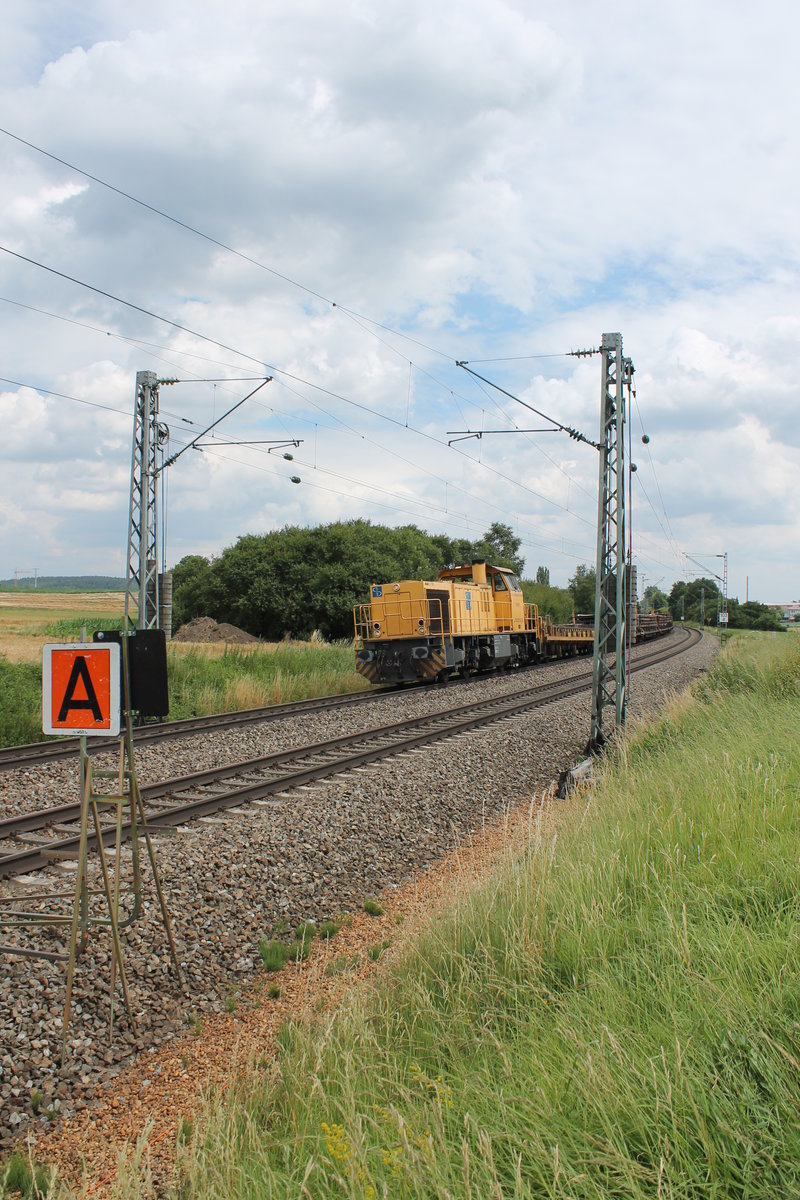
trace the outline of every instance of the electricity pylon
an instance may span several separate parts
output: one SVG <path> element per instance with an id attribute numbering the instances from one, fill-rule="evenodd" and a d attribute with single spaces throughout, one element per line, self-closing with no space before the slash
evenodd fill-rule
<path id="1" fill-rule="evenodd" d="M 625 387 L 630 388 L 634 370 L 632 360 L 623 357 L 621 333 L 603 334 L 601 346 L 601 424 L 600 447 L 593 682 L 590 749 L 600 751 L 606 740 L 603 727 L 605 711 L 613 706 L 617 730 L 625 724 L 627 695 L 628 621 L 626 553 L 627 501 L 625 482 Z"/>
<path id="2" fill-rule="evenodd" d="M 125 599 L 125 617 L 126 627 L 131 623 L 130 610 L 134 601 L 137 608 L 137 629 L 152 629 L 159 627 L 158 524 L 157 516 L 158 452 L 165 434 L 158 422 L 158 378 L 154 372 L 139 371 L 136 377 L 136 386 L 128 530 L 128 546 Z"/>

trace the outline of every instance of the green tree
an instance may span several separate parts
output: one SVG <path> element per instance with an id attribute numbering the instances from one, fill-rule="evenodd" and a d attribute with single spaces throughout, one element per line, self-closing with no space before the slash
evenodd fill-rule
<path id="1" fill-rule="evenodd" d="M 537 568 L 535 579 L 535 583 L 550 587 L 550 575 L 549 568 L 540 565 Z"/>
<path id="2" fill-rule="evenodd" d="M 572 596 L 575 613 L 594 613 L 595 609 L 596 575 L 595 569 L 584 564 L 580 564 L 577 568 L 573 577 L 569 580 L 568 589 Z"/>
<path id="3" fill-rule="evenodd" d="M 648 612 L 653 611 L 666 611 L 670 608 L 668 596 L 655 585 L 650 585 L 645 590 L 642 602 L 643 610 Z"/>
<path id="4" fill-rule="evenodd" d="M 740 605 L 736 599 L 728 599 L 729 628 L 742 628 L 765 631 L 784 631 L 784 627 L 778 615 L 767 605 L 754 601 L 748 601 Z"/>
<path id="5" fill-rule="evenodd" d="M 329 638 L 353 636 L 353 608 L 368 601 L 370 584 L 411 578 L 437 579 L 441 568 L 476 558 L 472 542 L 452 541 L 443 535 L 432 537 L 412 524 L 392 529 L 360 519 L 307 528 L 290 526 L 261 535 L 246 535 L 222 553 L 212 564 L 196 555 L 176 568 L 178 601 L 187 616 L 205 614 L 237 625 L 258 636 L 276 641 L 288 632 L 297 637 L 308 636 L 316 628 Z"/>
<path id="6" fill-rule="evenodd" d="M 716 622 L 717 601 L 721 594 L 717 584 L 711 579 L 703 577 L 688 582 L 678 581 L 672 587 L 668 601 L 670 610 L 675 620 L 680 621 L 682 614 L 687 622 L 700 623 L 701 603 L 702 602 L 706 624 L 712 624 Z"/>
<path id="7" fill-rule="evenodd" d="M 512 569 L 517 575 L 521 575 L 524 565 L 524 558 L 518 555 L 521 545 L 521 539 L 515 535 L 512 529 L 509 525 L 499 522 L 494 522 L 473 549 L 473 558 L 483 558 L 489 561 L 494 565 L 508 567 Z"/>
<path id="8" fill-rule="evenodd" d="M 207 558 L 200 555 L 190 555 L 183 558 L 173 569 L 173 614 L 172 625 L 175 630 L 195 617 L 209 615 L 217 609 L 220 598 L 217 581 L 212 565 Z"/>
<path id="9" fill-rule="evenodd" d="M 538 604 L 540 615 L 549 617 L 554 624 L 562 624 L 570 622 L 573 611 L 573 599 L 570 591 L 565 588 L 554 587 L 537 581 L 523 580 L 522 585 L 525 603 Z"/>

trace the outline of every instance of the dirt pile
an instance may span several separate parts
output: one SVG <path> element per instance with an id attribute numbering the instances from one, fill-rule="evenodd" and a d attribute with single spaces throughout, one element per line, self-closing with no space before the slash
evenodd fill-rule
<path id="1" fill-rule="evenodd" d="M 176 642 L 203 643 L 215 643 L 220 642 L 236 644 L 241 644 L 257 642 L 257 638 L 232 624 L 220 623 L 209 617 L 198 617 L 184 625 L 173 635 L 172 640 Z"/>

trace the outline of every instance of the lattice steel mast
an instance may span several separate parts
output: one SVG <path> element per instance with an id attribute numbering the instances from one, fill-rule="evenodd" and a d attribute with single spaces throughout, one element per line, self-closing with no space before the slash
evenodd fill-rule
<path id="1" fill-rule="evenodd" d="M 613 706 L 618 730 L 625 724 L 627 694 L 628 622 L 626 554 L 627 501 L 625 483 L 625 412 L 624 389 L 631 384 L 634 369 L 632 361 L 623 357 L 621 333 L 603 334 L 601 346 L 601 428 L 600 447 L 593 684 L 590 749 L 599 751 L 606 739 L 603 731 L 604 711 Z"/>
<path id="2" fill-rule="evenodd" d="M 138 629 L 159 628 L 158 529 L 157 510 L 158 452 L 162 436 L 158 421 L 158 379 L 155 373 L 148 371 L 137 372 L 132 455 L 125 604 L 126 625 L 132 624 L 131 609 L 135 603 L 138 612 L 136 623 Z"/>

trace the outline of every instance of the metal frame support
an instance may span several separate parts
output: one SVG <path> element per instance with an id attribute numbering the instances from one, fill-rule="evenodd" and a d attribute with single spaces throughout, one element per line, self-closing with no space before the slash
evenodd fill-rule
<path id="1" fill-rule="evenodd" d="M 601 415 L 593 679 L 590 749 L 597 752 L 607 741 L 603 728 L 605 711 L 613 705 L 617 729 L 621 729 L 626 719 L 628 646 L 626 588 L 626 550 L 627 503 L 625 481 L 625 414 L 624 387 L 630 385 L 634 369 L 631 360 L 623 358 L 621 333 L 603 334 L 601 346 Z"/>
<path id="2" fill-rule="evenodd" d="M 134 623 L 130 611 L 135 604 L 137 610 L 136 627 L 140 629 L 159 628 L 158 533 L 156 492 L 158 478 L 157 457 L 160 441 L 158 422 L 158 378 L 154 372 L 137 371 L 132 455 L 125 604 L 126 627 Z"/>
<path id="3" fill-rule="evenodd" d="M 120 737 L 118 767 L 99 769 L 87 752 L 86 736 L 80 738 L 79 772 L 81 796 L 80 833 L 75 885 L 71 892 L 46 892 L 0 898 L 0 928 L 12 929 L 17 940 L 21 931 L 32 932 L 38 930 L 45 934 L 44 944 L 39 947 L 17 942 L 0 945 L 0 952 L 27 958 L 37 958 L 67 964 L 65 1002 L 62 1029 L 62 1067 L 66 1058 L 77 959 L 88 949 L 91 935 L 105 928 L 111 929 L 110 986 L 110 1034 L 113 1038 L 114 1005 L 116 981 L 119 977 L 131 1029 L 136 1037 L 137 1029 L 126 976 L 120 933 L 138 921 L 143 909 L 143 888 L 140 861 L 140 839 L 144 838 L 176 978 L 182 982 L 179 958 L 135 767 L 132 714 L 129 703 L 127 638 L 122 642 L 125 727 Z M 121 862 L 123 836 L 131 842 L 131 865 L 123 877 Z M 47 937 L 64 930 L 69 931 L 64 947 L 56 950 L 48 948 Z M 89 840 L 96 842 L 98 870 L 94 862 L 89 877 Z M 104 842 L 114 830 L 113 863 L 110 867 Z M 95 782 L 108 780 L 107 785 L 95 791 Z M 57 910 L 41 906 L 58 900 Z M 64 904 L 72 896 L 71 912 Z M 109 818 L 116 817 L 113 827 Z"/>

